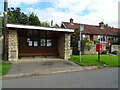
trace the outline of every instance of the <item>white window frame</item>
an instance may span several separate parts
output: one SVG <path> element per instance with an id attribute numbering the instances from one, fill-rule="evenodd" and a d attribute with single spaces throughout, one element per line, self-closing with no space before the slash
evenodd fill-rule
<path id="1" fill-rule="evenodd" d="M 107 35 L 98 35 L 98 39 L 100 41 L 100 43 L 107 43 L 109 41 L 107 40 Z M 100 40 L 99 39 L 100 39 Z M 104 40 L 105 39 L 105 40 Z"/>
<path id="2" fill-rule="evenodd" d="M 118 41 L 118 37 L 113 37 L 115 36 L 109 38 L 109 39 L 114 41 Z"/>

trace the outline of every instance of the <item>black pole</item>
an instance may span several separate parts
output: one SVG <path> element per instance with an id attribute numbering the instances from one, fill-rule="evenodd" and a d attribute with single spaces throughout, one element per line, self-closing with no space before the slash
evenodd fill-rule
<path id="1" fill-rule="evenodd" d="M 7 26 L 6 28 L 7 20 L 7 14 L 8 4 L 8 0 L 4 0 L 4 24 L 3 37 L 4 37 L 3 40 L 3 55 L 2 56 L 3 60 L 6 60 L 4 61 L 8 60 L 8 50 L 7 46 L 8 48 L 7 35 Z"/>
<path id="2" fill-rule="evenodd" d="M 98 52 L 98 61 L 100 61 L 100 52 Z"/>

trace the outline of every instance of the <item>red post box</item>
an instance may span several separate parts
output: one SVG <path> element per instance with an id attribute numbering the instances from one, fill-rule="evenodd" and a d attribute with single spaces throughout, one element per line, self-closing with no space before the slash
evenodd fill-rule
<path id="1" fill-rule="evenodd" d="M 97 44 L 96 47 L 96 51 L 98 52 L 102 52 L 102 44 Z"/>

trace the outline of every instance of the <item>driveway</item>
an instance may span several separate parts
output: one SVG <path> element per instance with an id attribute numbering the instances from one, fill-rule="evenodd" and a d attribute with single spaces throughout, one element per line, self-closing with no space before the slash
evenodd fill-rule
<path id="1" fill-rule="evenodd" d="M 8 71 L 8 75 L 13 74 L 20 74 L 29 73 L 36 72 L 43 73 L 53 71 L 57 71 L 71 69 L 75 68 L 80 67 L 80 66 L 68 60 L 61 59 L 57 58 L 32 58 L 34 59 L 30 58 L 29 59 L 25 58 L 27 59 L 21 59 L 17 62 L 15 62 L 13 63 L 11 68 L 9 72 Z"/>

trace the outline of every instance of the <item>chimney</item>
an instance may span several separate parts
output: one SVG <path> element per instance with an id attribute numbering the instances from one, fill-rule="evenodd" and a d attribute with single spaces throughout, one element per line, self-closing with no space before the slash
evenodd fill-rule
<path id="1" fill-rule="evenodd" d="M 51 20 L 51 28 L 53 25 L 53 20 Z"/>
<path id="2" fill-rule="evenodd" d="M 103 29 L 104 29 L 104 22 L 103 21 L 99 23 L 100 28 Z"/>
<path id="3" fill-rule="evenodd" d="M 71 17 L 70 22 L 72 25 L 73 23 L 73 19 Z"/>

